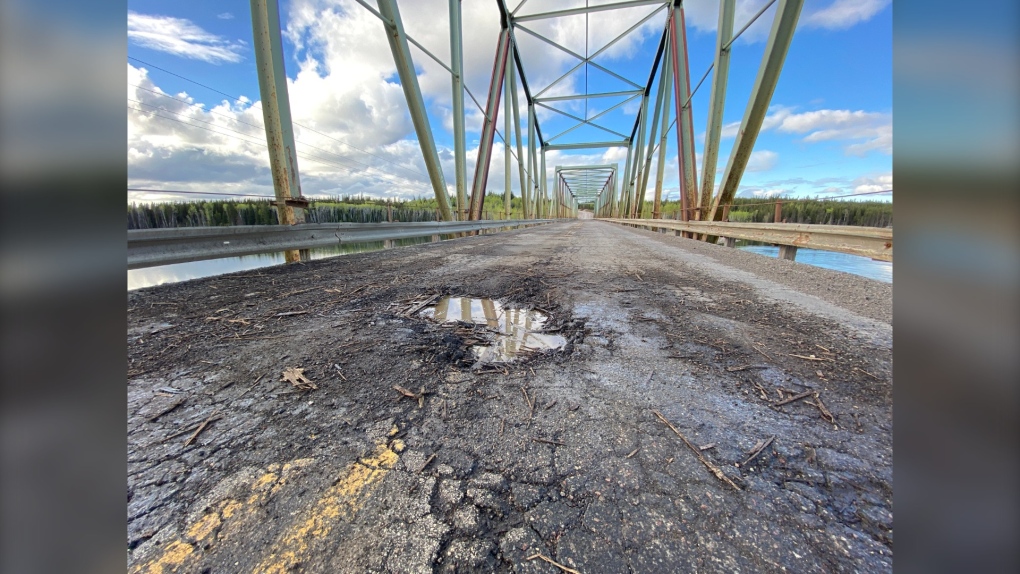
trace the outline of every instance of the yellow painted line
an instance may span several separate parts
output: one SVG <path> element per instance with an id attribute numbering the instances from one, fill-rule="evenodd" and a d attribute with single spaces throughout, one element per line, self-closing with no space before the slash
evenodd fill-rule
<path id="1" fill-rule="evenodd" d="M 165 574 L 192 571 L 192 563 L 197 560 L 196 549 L 244 531 L 245 527 L 258 519 L 256 511 L 280 490 L 297 471 L 313 463 L 314 459 L 307 458 L 292 461 L 281 465 L 277 463 L 272 464 L 254 480 L 249 489 L 251 493 L 243 500 L 226 499 L 216 504 L 213 508 L 186 527 L 184 536 L 169 543 L 158 556 L 131 569 L 132 574 Z"/>
<path id="2" fill-rule="evenodd" d="M 378 443 L 371 454 L 349 466 L 339 481 L 332 486 L 296 520 L 272 547 L 271 551 L 254 572 L 275 574 L 288 572 L 291 567 L 301 562 L 309 551 L 314 541 L 328 536 L 340 519 L 350 519 L 357 513 L 380 482 L 394 467 L 405 447 L 402 440 L 386 438 Z M 236 536 L 243 536 L 260 521 L 264 519 L 261 510 L 265 503 L 279 492 L 299 470 L 313 463 L 315 459 L 299 459 L 281 465 L 277 463 L 269 465 L 251 484 L 247 498 L 222 500 L 185 528 L 184 535 L 168 544 L 158 556 L 131 569 L 132 574 L 165 574 L 193 571 L 196 563 L 203 554 L 199 549 Z M 393 437 L 398 431 L 395 426 L 388 436 Z"/>
<path id="3" fill-rule="evenodd" d="M 304 562 L 314 542 L 327 537 L 341 519 L 349 520 L 358 512 L 383 479 L 395 466 L 404 447 L 403 442 L 396 438 L 388 446 L 386 442 L 378 444 L 372 454 L 352 464 L 338 482 L 329 488 L 280 538 L 273 546 L 268 556 L 253 572 L 259 574 L 283 574 L 291 571 L 294 566 Z"/>

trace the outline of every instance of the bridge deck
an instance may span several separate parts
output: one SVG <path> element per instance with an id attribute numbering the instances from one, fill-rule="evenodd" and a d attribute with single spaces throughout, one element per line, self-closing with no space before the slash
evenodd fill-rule
<path id="1" fill-rule="evenodd" d="M 892 570 L 892 467 L 891 284 L 599 221 L 584 221 L 270 268 L 133 292 L 128 295 L 128 558 L 131 571 L 334 572 L 559 571 L 536 554 L 584 572 Z M 467 335 L 401 313 L 423 294 L 469 294 L 543 308 L 570 341 L 566 351 L 474 373 L 462 350 Z M 280 376 L 289 367 L 301 367 L 318 389 L 298 392 Z M 420 402 L 394 390 L 394 384 L 424 395 Z M 656 413 L 694 445 L 706 463 Z M 745 465 L 755 446 L 773 440 Z M 818 392 L 781 405 L 806 391 Z"/>

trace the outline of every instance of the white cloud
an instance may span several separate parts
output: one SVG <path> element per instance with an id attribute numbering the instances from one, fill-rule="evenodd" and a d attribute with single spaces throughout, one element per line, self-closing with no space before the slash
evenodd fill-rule
<path id="1" fill-rule="evenodd" d="M 746 171 L 751 172 L 762 172 L 771 170 L 777 164 L 779 155 L 777 152 L 766 150 L 758 150 L 752 152 L 747 164 Z"/>
<path id="2" fill-rule="evenodd" d="M 891 172 L 874 176 L 863 176 L 856 178 L 853 182 L 854 187 L 852 192 L 857 193 L 879 192 L 893 189 L 893 176 Z"/>
<path id="3" fill-rule="evenodd" d="M 231 41 L 207 31 L 186 19 L 154 15 L 146 15 L 128 11 L 128 38 L 136 45 L 186 58 L 199 60 L 216 64 L 227 62 L 232 63 L 240 62 L 243 58 L 241 52 L 245 45 L 243 41 Z"/>
<path id="4" fill-rule="evenodd" d="M 892 114 L 877 112 L 823 109 L 800 113 L 795 113 L 792 108 L 781 106 L 773 106 L 763 122 L 761 132 L 772 130 L 784 133 L 797 134 L 804 134 L 802 141 L 809 143 L 815 143 L 829 141 L 848 141 L 843 150 L 849 155 L 862 156 L 873 150 L 890 156 L 892 152 Z M 722 138 L 736 137 L 741 122 L 732 122 L 724 125 L 722 129 Z"/>
<path id="5" fill-rule="evenodd" d="M 234 15 L 229 12 L 225 12 L 218 15 L 217 16 L 218 19 L 229 20 L 234 19 Z"/>
<path id="6" fill-rule="evenodd" d="M 876 14 L 890 4 L 891 0 L 834 0 L 830 6 L 807 13 L 803 17 L 804 24 L 813 27 L 836 30 L 848 28 L 870 19 Z"/>
<path id="7" fill-rule="evenodd" d="M 819 6 L 823 0 L 807 0 L 798 23 L 798 27 L 834 30 L 849 28 L 859 23 L 869 20 L 891 3 L 891 0 L 833 0 L 825 6 Z M 718 0 L 688 0 L 684 5 L 687 24 L 699 32 L 715 33 L 718 27 L 719 5 Z M 775 12 L 775 7 L 771 7 L 740 36 L 738 42 L 745 43 L 763 42 L 767 39 Z M 767 0 L 737 0 L 735 6 L 734 33 L 740 30 L 765 4 Z"/>

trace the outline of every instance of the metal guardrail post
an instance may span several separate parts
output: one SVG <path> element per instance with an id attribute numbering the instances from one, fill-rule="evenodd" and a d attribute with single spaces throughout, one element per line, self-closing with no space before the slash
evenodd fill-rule
<path id="1" fill-rule="evenodd" d="M 380 13 L 386 20 L 384 23 L 389 43 L 411 117 L 443 221 L 451 221 L 453 217 L 450 207 L 443 173 L 426 111 L 399 12 L 395 0 L 377 0 Z"/>

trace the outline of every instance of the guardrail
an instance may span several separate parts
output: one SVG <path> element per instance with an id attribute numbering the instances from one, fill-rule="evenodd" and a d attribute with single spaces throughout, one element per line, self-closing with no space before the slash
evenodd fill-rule
<path id="1" fill-rule="evenodd" d="M 326 223 L 293 225 L 198 227 L 128 230 L 128 269 L 132 269 L 177 263 L 353 243 L 359 243 L 452 234 L 510 227 L 532 226 L 551 222 L 553 220 L 483 220 L 479 221 L 433 222 L 343 223 Z"/>
<path id="2" fill-rule="evenodd" d="M 722 237 L 733 240 L 740 239 L 781 245 L 780 257 L 791 260 L 795 258 L 796 248 L 800 247 L 858 255 L 884 261 L 893 261 L 893 232 L 891 228 L 802 224 L 785 224 L 683 221 L 658 219 L 606 219 L 600 220 L 638 227 L 665 229 L 681 232 L 687 232 Z M 732 246 L 733 241 L 727 241 L 727 245 Z"/>

